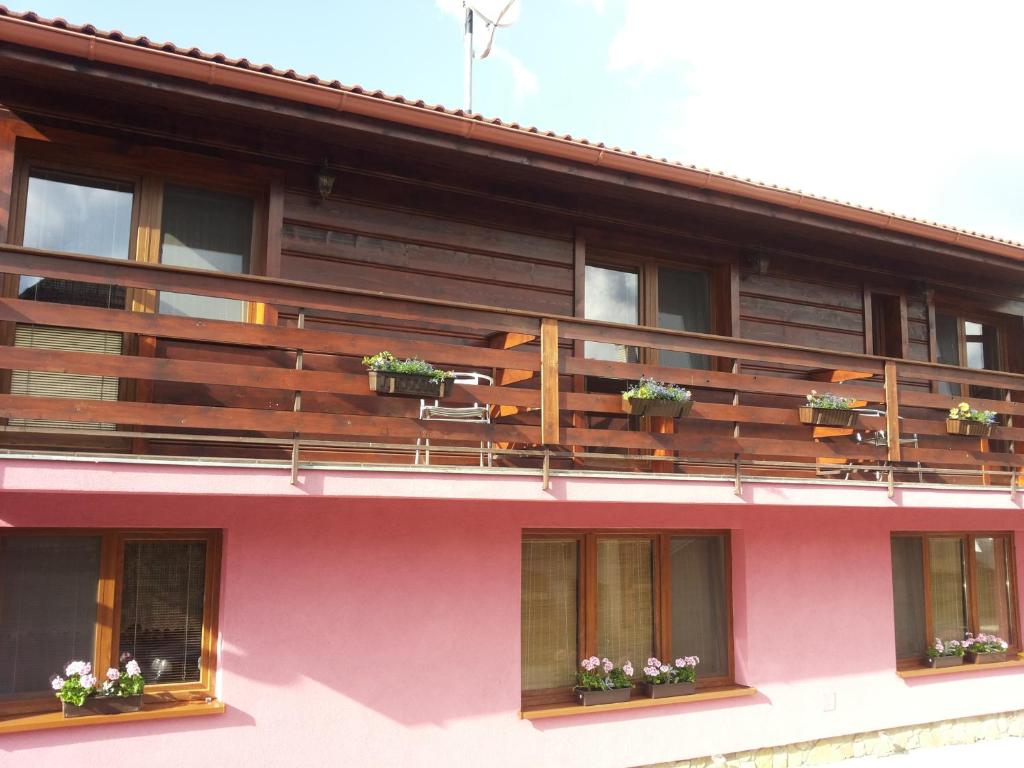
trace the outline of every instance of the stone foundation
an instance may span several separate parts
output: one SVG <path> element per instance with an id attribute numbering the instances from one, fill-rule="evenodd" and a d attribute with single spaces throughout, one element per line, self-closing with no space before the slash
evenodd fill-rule
<path id="1" fill-rule="evenodd" d="M 832 764 L 854 757 L 891 755 L 919 748 L 961 744 L 1006 737 L 1024 737 L 1024 709 L 1010 712 L 907 726 L 733 753 L 659 764 L 647 768 L 793 768 Z"/>

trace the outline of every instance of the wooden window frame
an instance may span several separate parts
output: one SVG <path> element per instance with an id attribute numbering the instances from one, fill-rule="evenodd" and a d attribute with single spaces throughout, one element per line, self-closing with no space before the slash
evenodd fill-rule
<path id="1" fill-rule="evenodd" d="M 899 326 L 897 330 L 900 338 L 898 359 L 907 359 L 910 347 L 908 302 L 906 292 L 902 290 L 866 284 L 864 288 L 863 310 L 864 314 L 865 346 L 865 354 L 883 356 L 881 351 L 876 349 L 875 338 L 880 323 L 874 312 L 874 297 L 884 297 L 898 301 L 898 318 Z"/>
<path id="2" fill-rule="evenodd" d="M 922 558 L 925 631 L 920 653 L 909 657 L 897 657 L 897 668 L 900 670 L 922 666 L 924 651 L 934 638 L 934 621 L 931 608 L 931 584 L 928 541 L 933 538 L 958 538 L 962 541 L 965 554 L 964 568 L 967 585 L 967 613 L 966 618 L 969 632 L 976 635 L 979 631 L 977 581 L 974 543 L 977 538 L 1002 539 L 1008 552 L 1007 567 L 1010 591 L 1009 600 L 1010 613 L 1009 622 L 1011 637 L 1005 639 L 1009 643 L 1008 654 L 1014 656 L 1022 650 L 1020 627 L 1019 591 L 1016 568 L 1016 552 L 1015 537 L 1013 531 L 902 531 L 891 533 L 890 538 L 920 538 L 922 542 Z"/>
<path id="3" fill-rule="evenodd" d="M 199 680 L 179 683 L 155 683 L 146 685 L 144 700 L 151 703 L 185 702 L 213 698 L 215 694 L 221 562 L 223 537 L 220 529 L 173 529 L 19 528 L 0 531 L 0 537 L 33 536 L 99 537 L 100 541 L 100 566 L 97 584 L 97 609 L 93 658 L 89 659 L 100 678 L 107 667 L 118 667 L 120 652 L 118 643 L 123 581 L 124 545 L 130 541 L 203 541 L 206 545 L 203 618 Z M 0 717 L 59 710 L 60 702 L 52 694 L 44 697 L 0 697 Z"/>
<path id="4" fill-rule="evenodd" d="M 676 537 L 723 537 L 725 549 L 724 568 L 725 574 L 724 587 L 726 604 L 727 672 L 725 676 L 703 677 L 698 674 L 697 689 L 718 688 L 733 684 L 735 677 L 734 657 L 732 567 L 732 539 L 730 530 L 648 529 L 627 531 L 612 529 L 577 529 L 562 530 L 540 529 L 522 531 L 521 542 L 549 539 L 574 540 L 577 544 L 577 659 L 597 655 L 597 540 L 602 539 L 641 539 L 652 541 L 653 603 L 652 610 L 654 621 L 653 635 L 655 656 L 662 659 L 671 653 L 671 591 L 670 540 Z M 572 688 L 554 688 L 521 692 L 523 709 L 574 701 Z M 646 659 L 632 660 L 635 668 L 639 671 Z"/>
<path id="5" fill-rule="evenodd" d="M 210 191 L 243 196 L 252 200 L 253 208 L 248 275 L 264 275 L 270 272 L 268 247 L 272 236 L 269 228 L 270 212 L 274 195 L 281 191 L 268 171 L 248 168 L 239 173 L 226 163 L 177 152 L 162 154 L 147 161 L 90 148 L 19 140 L 16 148 L 11 217 L 11 242 L 23 243 L 29 176 L 37 169 L 107 180 L 131 182 L 134 188 L 129 260 L 147 263 L 160 263 L 161 221 L 164 188 L 168 183 Z M 156 290 L 128 289 L 125 310 L 154 313 L 158 310 Z M 267 307 L 263 302 L 246 302 L 243 322 L 258 324 L 273 322 Z M 11 275 L 3 289 L 3 295 L 16 298 L 19 275 Z"/>

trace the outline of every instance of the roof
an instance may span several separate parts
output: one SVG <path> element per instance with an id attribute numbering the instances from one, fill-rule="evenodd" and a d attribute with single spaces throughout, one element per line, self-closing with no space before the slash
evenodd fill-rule
<path id="1" fill-rule="evenodd" d="M 74 25 L 61 18 L 46 19 L 33 12 L 15 12 L 0 4 L 0 40 L 41 49 L 329 108 L 442 132 L 688 186 L 715 191 L 1015 259 L 1024 260 L 1023 243 L 859 205 L 623 149 L 601 143 L 437 105 L 317 77 L 213 53 L 111 31 L 103 31 L 90 24 Z"/>

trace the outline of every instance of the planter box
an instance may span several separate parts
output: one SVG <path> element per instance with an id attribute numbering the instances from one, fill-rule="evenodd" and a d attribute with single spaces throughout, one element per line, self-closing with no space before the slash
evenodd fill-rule
<path id="1" fill-rule="evenodd" d="M 981 664 L 1005 662 L 1007 654 L 1006 651 L 983 653 L 979 653 L 967 651 L 964 657 L 965 663 L 976 664 Z"/>
<path id="2" fill-rule="evenodd" d="M 933 668 L 945 668 L 963 665 L 964 657 L 958 656 L 939 656 L 937 657 L 927 657 L 925 661 L 928 667 Z"/>
<path id="3" fill-rule="evenodd" d="M 799 409 L 799 418 L 801 423 L 810 425 L 840 427 L 851 427 L 855 425 L 858 413 L 850 409 L 838 409 L 816 408 L 802 405 Z"/>
<path id="4" fill-rule="evenodd" d="M 986 437 L 990 435 L 992 430 L 992 425 L 984 424 L 980 422 L 962 420 L 958 419 L 946 419 L 946 429 L 948 434 Z"/>
<path id="5" fill-rule="evenodd" d="M 651 416 L 669 418 L 678 418 L 687 416 L 693 408 L 693 398 L 683 401 L 675 401 L 659 399 L 652 399 L 628 398 L 622 397 L 622 408 L 625 413 L 638 416 Z"/>
<path id="6" fill-rule="evenodd" d="M 656 684 L 644 683 L 642 685 L 645 695 L 651 698 L 662 698 L 691 695 L 696 691 L 696 682 L 681 682 L 677 683 Z"/>
<path id="7" fill-rule="evenodd" d="M 62 703 L 64 718 L 101 715 L 112 715 L 140 711 L 142 703 L 142 694 L 125 697 L 111 696 L 94 696 L 87 698 L 82 706 L 66 703 Z"/>
<path id="8" fill-rule="evenodd" d="M 420 398 L 443 398 L 450 392 L 451 380 L 439 381 L 423 375 L 380 371 L 368 371 L 369 390 L 382 394 Z"/>
<path id="9" fill-rule="evenodd" d="M 584 706 L 630 701 L 631 688 L 623 688 L 599 691 L 593 691 L 576 688 L 575 691 L 578 702 Z"/>

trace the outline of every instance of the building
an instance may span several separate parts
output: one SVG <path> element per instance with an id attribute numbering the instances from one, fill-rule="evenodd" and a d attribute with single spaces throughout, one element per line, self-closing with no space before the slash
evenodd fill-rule
<path id="1" fill-rule="evenodd" d="M 0 9 L 0 330 L 0 746 L 5 767 L 83 763 L 180 765 L 641 766 L 762 750 L 762 762 L 876 747 L 895 733 L 926 743 L 958 733 L 1020 729 L 1020 452 L 1024 246 L 253 64 Z M 578 661 L 593 654 L 642 667 L 648 657 L 700 656 L 695 695 L 581 707 L 571 692 Z M 144 707 L 135 713 L 64 720 L 48 681 L 71 658 L 106 667 L 129 651 L 149 679 Z M 371 393 L 361 358 L 384 350 L 494 379 L 458 380 L 444 402 L 462 421 L 421 418 L 421 400 Z M 930 638 L 959 639 L 965 632 L 998 634 L 1010 644 L 1006 662 L 935 670 L 922 663 Z M 683 419 L 624 414 L 620 392 L 644 374 L 691 388 L 695 406 Z M 840 394 L 860 409 L 849 426 L 806 426 L 797 412 L 810 390 Z M 949 434 L 946 411 L 962 402 L 1000 414 L 984 435 Z"/>

